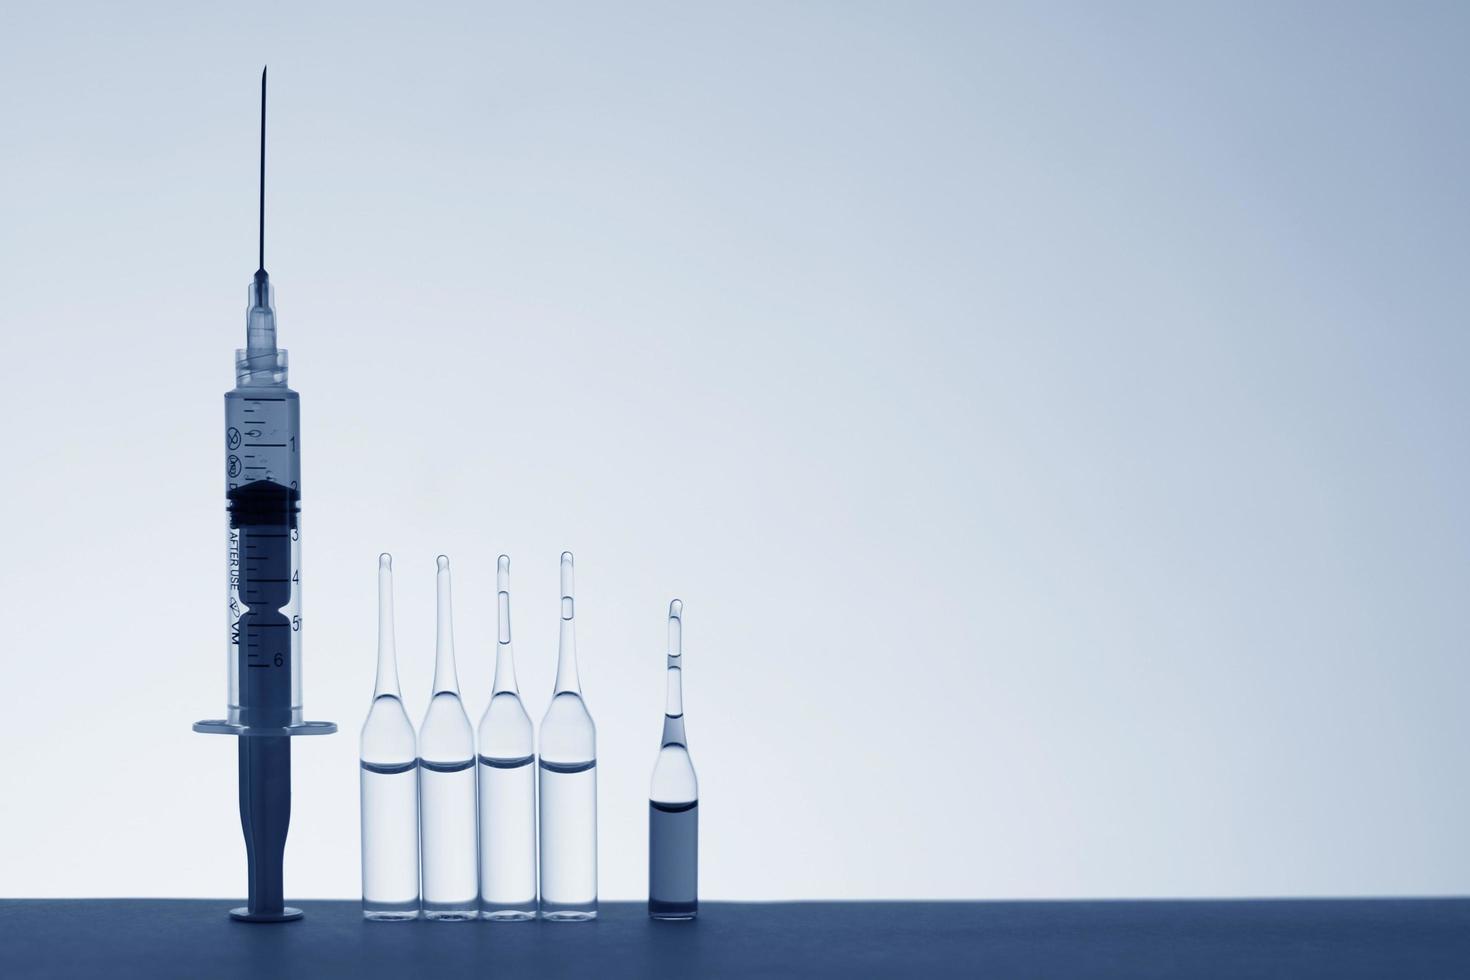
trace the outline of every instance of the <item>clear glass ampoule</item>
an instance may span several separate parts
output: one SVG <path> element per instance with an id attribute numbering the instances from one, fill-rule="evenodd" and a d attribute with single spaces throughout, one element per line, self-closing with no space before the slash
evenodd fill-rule
<path id="1" fill-rule="evenodd" d="M 437 558 L 437 641 L 433 694 L 418 737 L 423 903 L 425 917 L 446 922 L 478 919 L 475 753 L 474 733 L 459 696 L 453 637 L 449 560 L 442 555 Z"/>
<path id="2" fill-rule="evenodd" d="M 597 914 L 597 820 L 595 727 L 581 695 L 577 669 L 574 621 L 575 610 L 572 553 L 564 552 L 561 557 L 561 612 L 559 656 L 554 696 L 540 726 L 539 780 L 540 810 L 540 905 L 543 918 L 556 921 L 592 920 Z"/>
<path id="3" fill-rule="evenodd" d="M 493 692 L 478 727 L 479 857 L 481 917 L 492 920 L 511 921 L 534 919 L 537 909 L 537 880 L 535 748 L 533 726 L 518 694 L 511 634 L 508 586 L 510 559 L 501 554 L 497 570 L 498 637 Z"/>
<path id="4" fill-rule="evenodd" d="M 377 675 L 373 700 L 360 734 L 360 777 L 363 914 L 369 920 L 409 920 L 419 917 L 419 805 L 415 731 L 402 703 L 396 661 L 391 556 L 385 553 L 379 557 L 378 582 L 379 620 Z"/>
<path id="5" fill-rule="evenodd" d="M 668 618 L 668 644 L 666 662 L 666 706 L 661 745 L 652 777 L 649 817 L 649 915 L 654 919 L 677 920 L 693 919 L 697 913 L 698 796 L 697 780 L 687 747 L 682 696 L 682 602 L 678 598 L 670 602 Z"/>

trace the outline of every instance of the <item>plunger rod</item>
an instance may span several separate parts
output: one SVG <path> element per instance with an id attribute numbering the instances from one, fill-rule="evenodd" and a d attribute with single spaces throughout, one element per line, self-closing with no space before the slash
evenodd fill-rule
<path id="1" fill-rule="evenodd" d="M 246 843 L 248 862 L 248 905 L 231 913 L 236 919 L 253 922 L 277 922 L 300 918 L 301 912 L 284 906 L 283 872 L 284 850 L 289 826 L 291 798 L 291 738 L 282 736 L 239 737 L 239 799 L 241 822 Z"/>

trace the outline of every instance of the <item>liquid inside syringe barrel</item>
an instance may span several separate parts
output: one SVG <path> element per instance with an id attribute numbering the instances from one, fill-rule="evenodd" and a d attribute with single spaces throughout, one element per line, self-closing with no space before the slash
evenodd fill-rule
<path id="1" fill-rule="evenodd" d="M 226 394 L 229 603 L 228 665 L 229 673 L 229 719 L 232 724 L 275 728 L 302 723 L 300 655 L 301 615 L 299 413 L 298 395 L 283 385 L 243 386 Z"/>

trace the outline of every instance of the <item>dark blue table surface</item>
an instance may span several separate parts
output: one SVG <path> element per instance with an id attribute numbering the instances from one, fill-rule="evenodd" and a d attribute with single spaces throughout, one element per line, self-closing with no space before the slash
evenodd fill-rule
<path id="1" fill-rule="evenodd" d="M 355 902 L 299 902 L 307 917 L 296 923 L 266 926 L 230 922 L 225 900 L 0 900 L 0 977 L 270 978 L 562 977 L 635 978 L 813 977 L 1148 978 L 1470 978 L 1470 899 L 1104 902 L 890 902 L 706 903 L 693 923 L 651 923 L 641 903 L 606 903 L 593 923 L 365 923 Z"/>

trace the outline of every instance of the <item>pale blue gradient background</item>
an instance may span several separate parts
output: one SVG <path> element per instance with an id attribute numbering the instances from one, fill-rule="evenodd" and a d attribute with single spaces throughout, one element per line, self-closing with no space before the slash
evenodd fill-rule
<path id="1" fill-rule="evenodd" d="M 342 735 L 298 744 L 287 891 L 300 897 L 358 894 L 356 735 L 373 682 L 375 554 L 398 556 L 401 671 L 414 718 L 422 716 L 431 676 L 433 555 L 455 558 L 461 681 L 475 716 L 489 694 L 495 553 L 511 553 L 521 689 L 539 719 L 554 673 L 557 552 L 577 551 L 583 683 L 600 727 L 603 897 L 645 894 L 645 789 L 659 734 L 664 606 L 676 593 L 687 601 L 689 728 L 704 800 L 702 890 L 709 898 L 1391 894 L 1469 891 L 1470 499 L 1467 307 L 1470 11 L 1464 4 L 465 4 L 430 12 L 395 4 L 6 4 L 0 22 L 5 503 L 1 724 L 9 802 L 0 811 L 0 895 L 224 895 L 244 890 L 233 743 L 188 732 L 224 707 L 221 408 L 254 264 L 256 80 L 263 61 L 273 70 L 268 259 L 304 411 L 307 715 L 339 721 Z"/>

